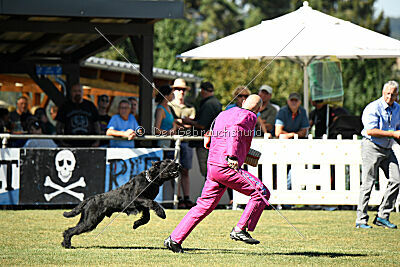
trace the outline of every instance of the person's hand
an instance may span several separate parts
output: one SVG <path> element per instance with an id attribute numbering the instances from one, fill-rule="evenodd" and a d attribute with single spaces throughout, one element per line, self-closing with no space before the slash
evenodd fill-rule
<path id="1" fill-rule="evenodd" d="M 128 139 L 128 140 L 132 140 L 136 135 L 136 133 L 133 129 L 129 129 L 125 131 L 125 137 L 129 138 Z"/>
<path id="2" fill-rule="evenodd" d="M 393 131 L 392 133 L 394 138 L 399 139 L 400 139 L 400 130 L 396 130 L 398 131 Z"/>
<path id="3" fill-rule="evenodd" d="M 236 170 L 238 169 L 238 160 L 233 158 L 227 157 L 228 166 L 233 169 Z"/>
<path id="4" fill-rule="evenodd" d="M 289 134 L 280 134 L 279 137 L 279 139 L 290 139 L 291 138 Z"/>

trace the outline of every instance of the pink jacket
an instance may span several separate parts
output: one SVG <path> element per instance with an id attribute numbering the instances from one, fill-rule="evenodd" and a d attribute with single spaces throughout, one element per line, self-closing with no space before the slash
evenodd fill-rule
<path id="1" fill-rule="evenodd" d="M 257 120 L 257 116 L 254 112 L 237 107 L 221 112 L 216 118 L 212 133 L 208 159 L 209 164 L 220 166 L 227 166 L 226 156 L 233 156 L 238 159 L 239 167 L 243 164 L 250 148 L 252 139 L 254 135 L 254 130 Z"/>

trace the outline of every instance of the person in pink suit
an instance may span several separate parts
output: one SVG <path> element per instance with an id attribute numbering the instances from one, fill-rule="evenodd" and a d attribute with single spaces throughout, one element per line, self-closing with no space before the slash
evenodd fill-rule
<path id="1" fill-rule="evenodd" d="M 259 241 L 251 237 L 247 231 L 253 231 L 266 205 L 259 194 L 254 188 L 255 187 L 260 191 L 267 200 L 271 194 L 264 184 L 256 177 L 244 170 L 240 169 L 249 151 L 251 144 L 257 119 L 257 114 L 262 104 L 261 98 L 257 95 L 251 95 L 244 101 L 242 108 L 236 107 L 220 113 L 216 119 L 212 130 L 212 134 L 207 165 L 207 178 L 201 195 L 198 199 L 196 205 L 192 208 L 188 212 L 168 238 L 164 240 L 164 245 L 174 252 L 183 253 L 182 243 L 196 226 L 200 222 L 213 211 L 228 187 L 251 197 L 239 221 L 230 234 L 230 238 L 234 240 L 242 241 L 249 244 L 258 244 Z M 253 186 L 248 183 L 251 182 Z"/>

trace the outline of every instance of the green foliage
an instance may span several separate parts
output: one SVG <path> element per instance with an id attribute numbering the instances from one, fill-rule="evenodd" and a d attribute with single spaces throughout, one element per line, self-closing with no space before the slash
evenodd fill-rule
<path id="1" fill-rule="evenodd" d="M 234 89 L 240 85 L 246 85 L 253 93 L 257 93 L 259 88 L 263 84 L 267 84 L 274 88 L 273 98 L 274 102 L 280 105 L 286 105 L 286 99 L 291 92 L 302 92 L 302 81 L 303 73 L 302 68 L 298 64 L 283 60 L 271 62 L 271 60 L 264 61 L 248 60 L 214 60 L 207 62 L 200 74 L 207 80 L 213 81 L 215 87 L 216 95 L 220 100 L 223 105 L 227 105 L 232 99 Z"/>
<path id="2" fill-rule="evenodd" d="M 138 63 L 138 61 L 135 55 L 133 50 L 132 45 L 129 39 L 126 39 L 117 44 L 114 44 L 115 48 L 111 47 L 107 50 L 100 53 L 95 56 L 99 57 L 114 60 L 122 61 L 126 61 L 125 57 L 132 63 Z"/>
<path id="3" fill-rule="evenodd" d="M 382 96 L 382 89 L 384 84 L 389 80 L 394 79 L 393 74 L 392 67 L 395 61 L 392 59 L 376 59 L 374 60 L 342 60 L 342 71 L 344 83 L 344 107 L 352 113 L 356 115 L 360 115 L 365 106 L 370 102 Z"/>
<path id="4" fill-rule="evenodd" d="M 155 24 L 154 56 L 154 66 L 156 67 L 187 72 L 192 72 L 200 67 L 200 62 L 194 61 L 185 62 L 176 59 L 176 55 L 196 47 L 195 42 L 197 34 L 196 32 L 197 28 L 195 22 L 192 20 L 181 19 L 183 20 L 174 20 L 164 20 L 160 21 Z"/>
<path id="5" fill-rule="evenodd" d="M 301 66 L 295 63 L 283 60 L 276 61 L 265 70 L 261 71 L 269 61 L 264 62 L 243 60 L 228 60 L 190 61 L 184 62 L 177 60 L 175 56 L 196 47 L 247 28 L 259 24 L 262 20 L 272 19 L 295 10 L 303 5 L 303 0 L 282 0 L 278 1 L 250 0 L 235 1 L 231 0 L 185 0 L 186 10 L 185 19 L 173 20 L 165 19 L 155 24 L 154 56 L 154 66 L 174 70 L 189 72 L 199 75 L 215 84 L 216 94 L 224 105 L 232 99 L 232 90 L 239 85 L 247 85 L 255 94 L 261 84 L 268 84 L 274 88 L 272 101 L 281 105 L 286 105 L 286 98 L 291 91 L 303 92 L 303 70 Z M 345 90 L 344 105 L 348 110 L 355 114 L 360 114 L 366 104 L 380 96 L 382 86 L 387 80 L 399 78 L 399 74 L 393 73 L 392 66 L 394 62 L 391 58 L 379 60 L 342 60 L 343 82 Z M 309 0 L 309 5 L 314 9 L 352 22 L 372 30 L 388 35 L 390 34 L 390 22 L 381 11 L 378 17 L 373 17 L 375 0 Z M 130 44 L 130 40 L 126 40 L 118 46 L 129 59 L 137 62 Z M 111 48 L 100 56 L 113 59 L 124 60 Z M 259 73 L 258 77 L 252 80 Z"/>

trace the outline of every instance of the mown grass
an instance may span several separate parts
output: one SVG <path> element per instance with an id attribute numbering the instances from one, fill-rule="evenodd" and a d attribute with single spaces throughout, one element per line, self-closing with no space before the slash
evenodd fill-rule
<path id="1" fill-rule="evenodd" d="M 167 220 L 160 219 L 153 214 L 150 223 L 136 230 L 132 230 L 132 223 L 137 217 L 121 214 L 99 237 L 95 238 L 112 219 L 106 218 L 93 232 L 74 237 L 71 244 L 76 248 L 67 250 L 61 247 L 62 232 L 76 223 L 79 218 L 67 219 L 62 216 L 62 210 L 24 210 L 20 211 L 2 210 L 0 214 L 0 265 L 99 265 L 162 266 L 204 266 L 208 265 L 231 266 L 304 265 L 370 265 L 379 266 L 400 264 L 400 230 L 391 230 L 375 227 L 369 230 L 354 229 L 355 211 L 321 211 L 285 210 L 281 212 L 307 237 L 305 241 L 273 210 L 265 211 L 253 236 L 262 242 L 258 246 L 252 246 L 230 240 L 229 233 L 241 215 L 241 211 L 216 210 L 201 223 L 197 227 L 183 244 L 187 254 L 175 254 L 163 248 L 163 240 L 167 237 L 187 211 L 183 210 L 167 210 Z M 400 214 L 393 213 L 390 220 L 400 225 Z"/>

